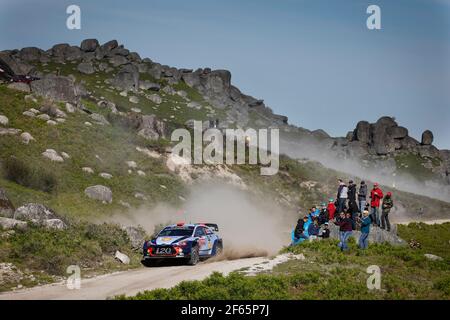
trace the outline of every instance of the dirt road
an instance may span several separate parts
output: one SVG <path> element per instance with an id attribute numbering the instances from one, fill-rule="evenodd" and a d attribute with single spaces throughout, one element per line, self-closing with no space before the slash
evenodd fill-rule
<path id="1" fill-rule="evenodd" d="M 205 262 L 201 263 L 196 266 L 167 266 L 146 268 L 110 274 L 88 279 L 81 281 L 81 288 L 77 290 L 69 290 L 64 283 L 53 284 L 10 292 L 0 294 L 0 300 L 19 300 L 36 299 L 40 300 L 63 299 L 71 300 L 96 299 L 104 299 L 122 294 L 133 295 L 144 290 L 149 290 L 157 288 L 168 288 L 173 286 L 184 280 L 199 280 L 204 278 L 216 271 L 226 274 L 232 271 L 251 266 L 262 262 L 266 259 L 261 257 L 259 258 L 253 258 L 212 262 Z"/>

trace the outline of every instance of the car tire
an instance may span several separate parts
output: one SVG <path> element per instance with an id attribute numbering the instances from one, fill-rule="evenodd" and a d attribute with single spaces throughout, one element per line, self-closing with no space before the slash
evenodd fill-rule
<path id="1" fill-rule="evenodd" d="M 195 265 L 199 262 L 200 258 L 199 253 L 199 249 L 198 245 L 192 246 L 190 256 L 187 262 L 188 265 Z"/>
<path id="2" fill-rule="evenodd" d="M 215 254 L 213 255 L 217 256 L 220 256 L 223 252 L 223 246 L 222 242 L 216 242 L 215 247 L 216 247 L 215 250 Z"/>

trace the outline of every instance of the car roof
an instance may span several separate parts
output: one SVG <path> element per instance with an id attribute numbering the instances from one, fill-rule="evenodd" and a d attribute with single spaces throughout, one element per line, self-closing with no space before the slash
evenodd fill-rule
<path id="1" fill-rule="evenodd" d="M 197 226 L 201 226 L 209 228 L 208 227 L 208 226 L 202 223 L 194 223 L 196 224 L 190 223 L 180 223 L 176 224 L 172 224 L 165 227 L 165 228 L 169 227 L 173 228 L 178 227 L 178 228 L 182 227 L 187 228 L 195 228 Z"/>

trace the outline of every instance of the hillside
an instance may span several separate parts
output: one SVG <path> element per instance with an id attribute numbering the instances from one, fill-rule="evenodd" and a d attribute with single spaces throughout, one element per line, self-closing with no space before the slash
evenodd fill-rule
<path id="1" fill-rule="evenodd" d="M 342 158 L 312 156 L 314 152 L 303 154 L 301 141 L 315 142 L 318 134 L 289 125 L 286 117 L 274 114 L 262 101 L 244 94 L 231 84 L 231 74 L 224 70 L 199 69 L 195 71 L 165 66 L 127 50 L 114 41 L 101 45 L 93 39 L 84 41 L 80 47 L 60 44 L 46 51 L 36 48 L 0 52 L 0 58 L 18 73 L 28 73 L 40 78 L 29 85 L 22 83 L 0 84 L 0 207 L 1 225 L 0 261 L 29 269 L 32 275 L 44 270 L 44 276 L 29 285 L 54 281 L 52 277 L 64 275 L 64 266 L 82 261 L 86 269 L 95 273 L 127 268 L 114 263 L 113 256 L 117 249 L 131 256 L 131 268 L 139 265 L 139 255 L 133 242 L 142 240 L 142 234 L 135 239 L 122 227 L 142 225 L 149 235 L 160 225 L 184 217 L 174 214 L 180 210 L 198 211 L 196 219 L 214 219 L 227 227 L 228 220 L 247 219 L 258 229 L 272 228 L 279 249 L 289 241 L 289 230 L 300 215 L 313 205 L 318 205 L 335 195 L 337 179 L 363 178 L 369 183 L 379 178 L 369 170 L 335 170 L 333 163 L 327 168 L 324 158 L 343 163 Z M 185 165 L 174 162 L 170 155 L 173 143 L 169 141 L 172 130 L 179 127 L 191 129 L 193 119 L 202 121 L 207 128 L 210 120 L 219 120 L 219 128 L 278 127 L 283 133 L 288 151 L 281 155 L 279 173 L 274 176 L 260 176 L 260 165 L 237 165 L 231 166 Z M 419 194 L 397 190 L 388 180 L 377 180 L 386 183 L 382 189 L 394 191 L 396 201 L 392 220 L 425 220 L 449 217 L 450 205 L 446 197 L 427 197 L 425 192 Z M 412 152 L 397 154 L 400 168 L 423 182 L 423 175 L 438 183 L 437 173 L 424 167 L 422 161 L 436 162 L 436 167 L 442 166 L 443 160 L 435 158 L 426 159 Z M 47 215 L 44 223 L 35 217 L 30 203 L 42 204 L 38 212 Z M 25 226 L 17 212 L 35 221 Z M 319 141 L 335 141 L 339 138 L 321 137 Z M 222 185 L 232 186 L 229 193 L 221 189 Z M 63 253 L 66 249 L 74 254 L 69 257 Z"/>

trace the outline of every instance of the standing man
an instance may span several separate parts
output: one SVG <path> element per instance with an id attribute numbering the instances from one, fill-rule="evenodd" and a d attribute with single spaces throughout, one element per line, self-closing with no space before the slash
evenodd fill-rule
<path id="1" fill-rule="evenodd" d="M 339 181 L 339 185 L 337 195 L 338 204 L 337 213 L 338 214 L 342 213 L 344 210 L 348 196 L 348 188 L 345 184 L 340 178 Z"/>
<path id="2" fill-rule="evenodd" d="M 356 221 L 357 216 L 359 211 L 357 202 L 356 201 L 356 186 L 353 181 L 354 180 L 350 180 L 348 186 L 348 212 L 352 213 L 351 214 L 351 217 L 353 221 L 353 229 L 355 229 Z"/>
<path id="3" fill-rule="evenodd" d="M 375 225 L 380 226 L 380 222 L 379 209 L 381 199 L 383 199 L 383 193 L 381 189 L 380 190 L 379 185 L 378 183 L 374 183 L 373 189 L 371 191 L 371 196 L 370 194 L 371 202 L 371 211 L 370 215 L 372 220 L 372 223 Z"/>
<path id="4" fill-rule="evenodd" d="M 367 210 L 363 210 L 363 215 L 361 219 L 361 233 L 358 244 L 360 249 L 367 249 L 368 247 L 368 236 L 369 236 L 371 220 L 369 216 L 369 212 Z"/>
<path id="5" fill-rule="evenodd" d="M 366 181 L 361 181 L 358 193 L 359 211 L 362 214 L 365 209 L 365 208 L 367 200 L 367 186 L 365 182 Z"/>
<path id="6" fill-rule="evenodd" d="M 341 250 L 342 251 L 347 251 L 348 249 L 348 240 L 349 238 L 352 234 L 352 220 L 349 213 L 344 214 L 343 211 L 340 215 L 339 219 L 336 219 L 334 222 L 335 225 L 339 226 L 339 235 L 340 241 L 338 245 L 338 246 Z"/>
<path id="7" fill-rule="evenodd" d="M 390 231 L 390 223 L 388 215 L 389 215 L 390 211 L 393 206 L 392 193 L 388 192 L 384 198 L 383 200 L 382 207 L 381 224 L 381 228 L 384 229 L 387 227 L 387 231 Z"/>

